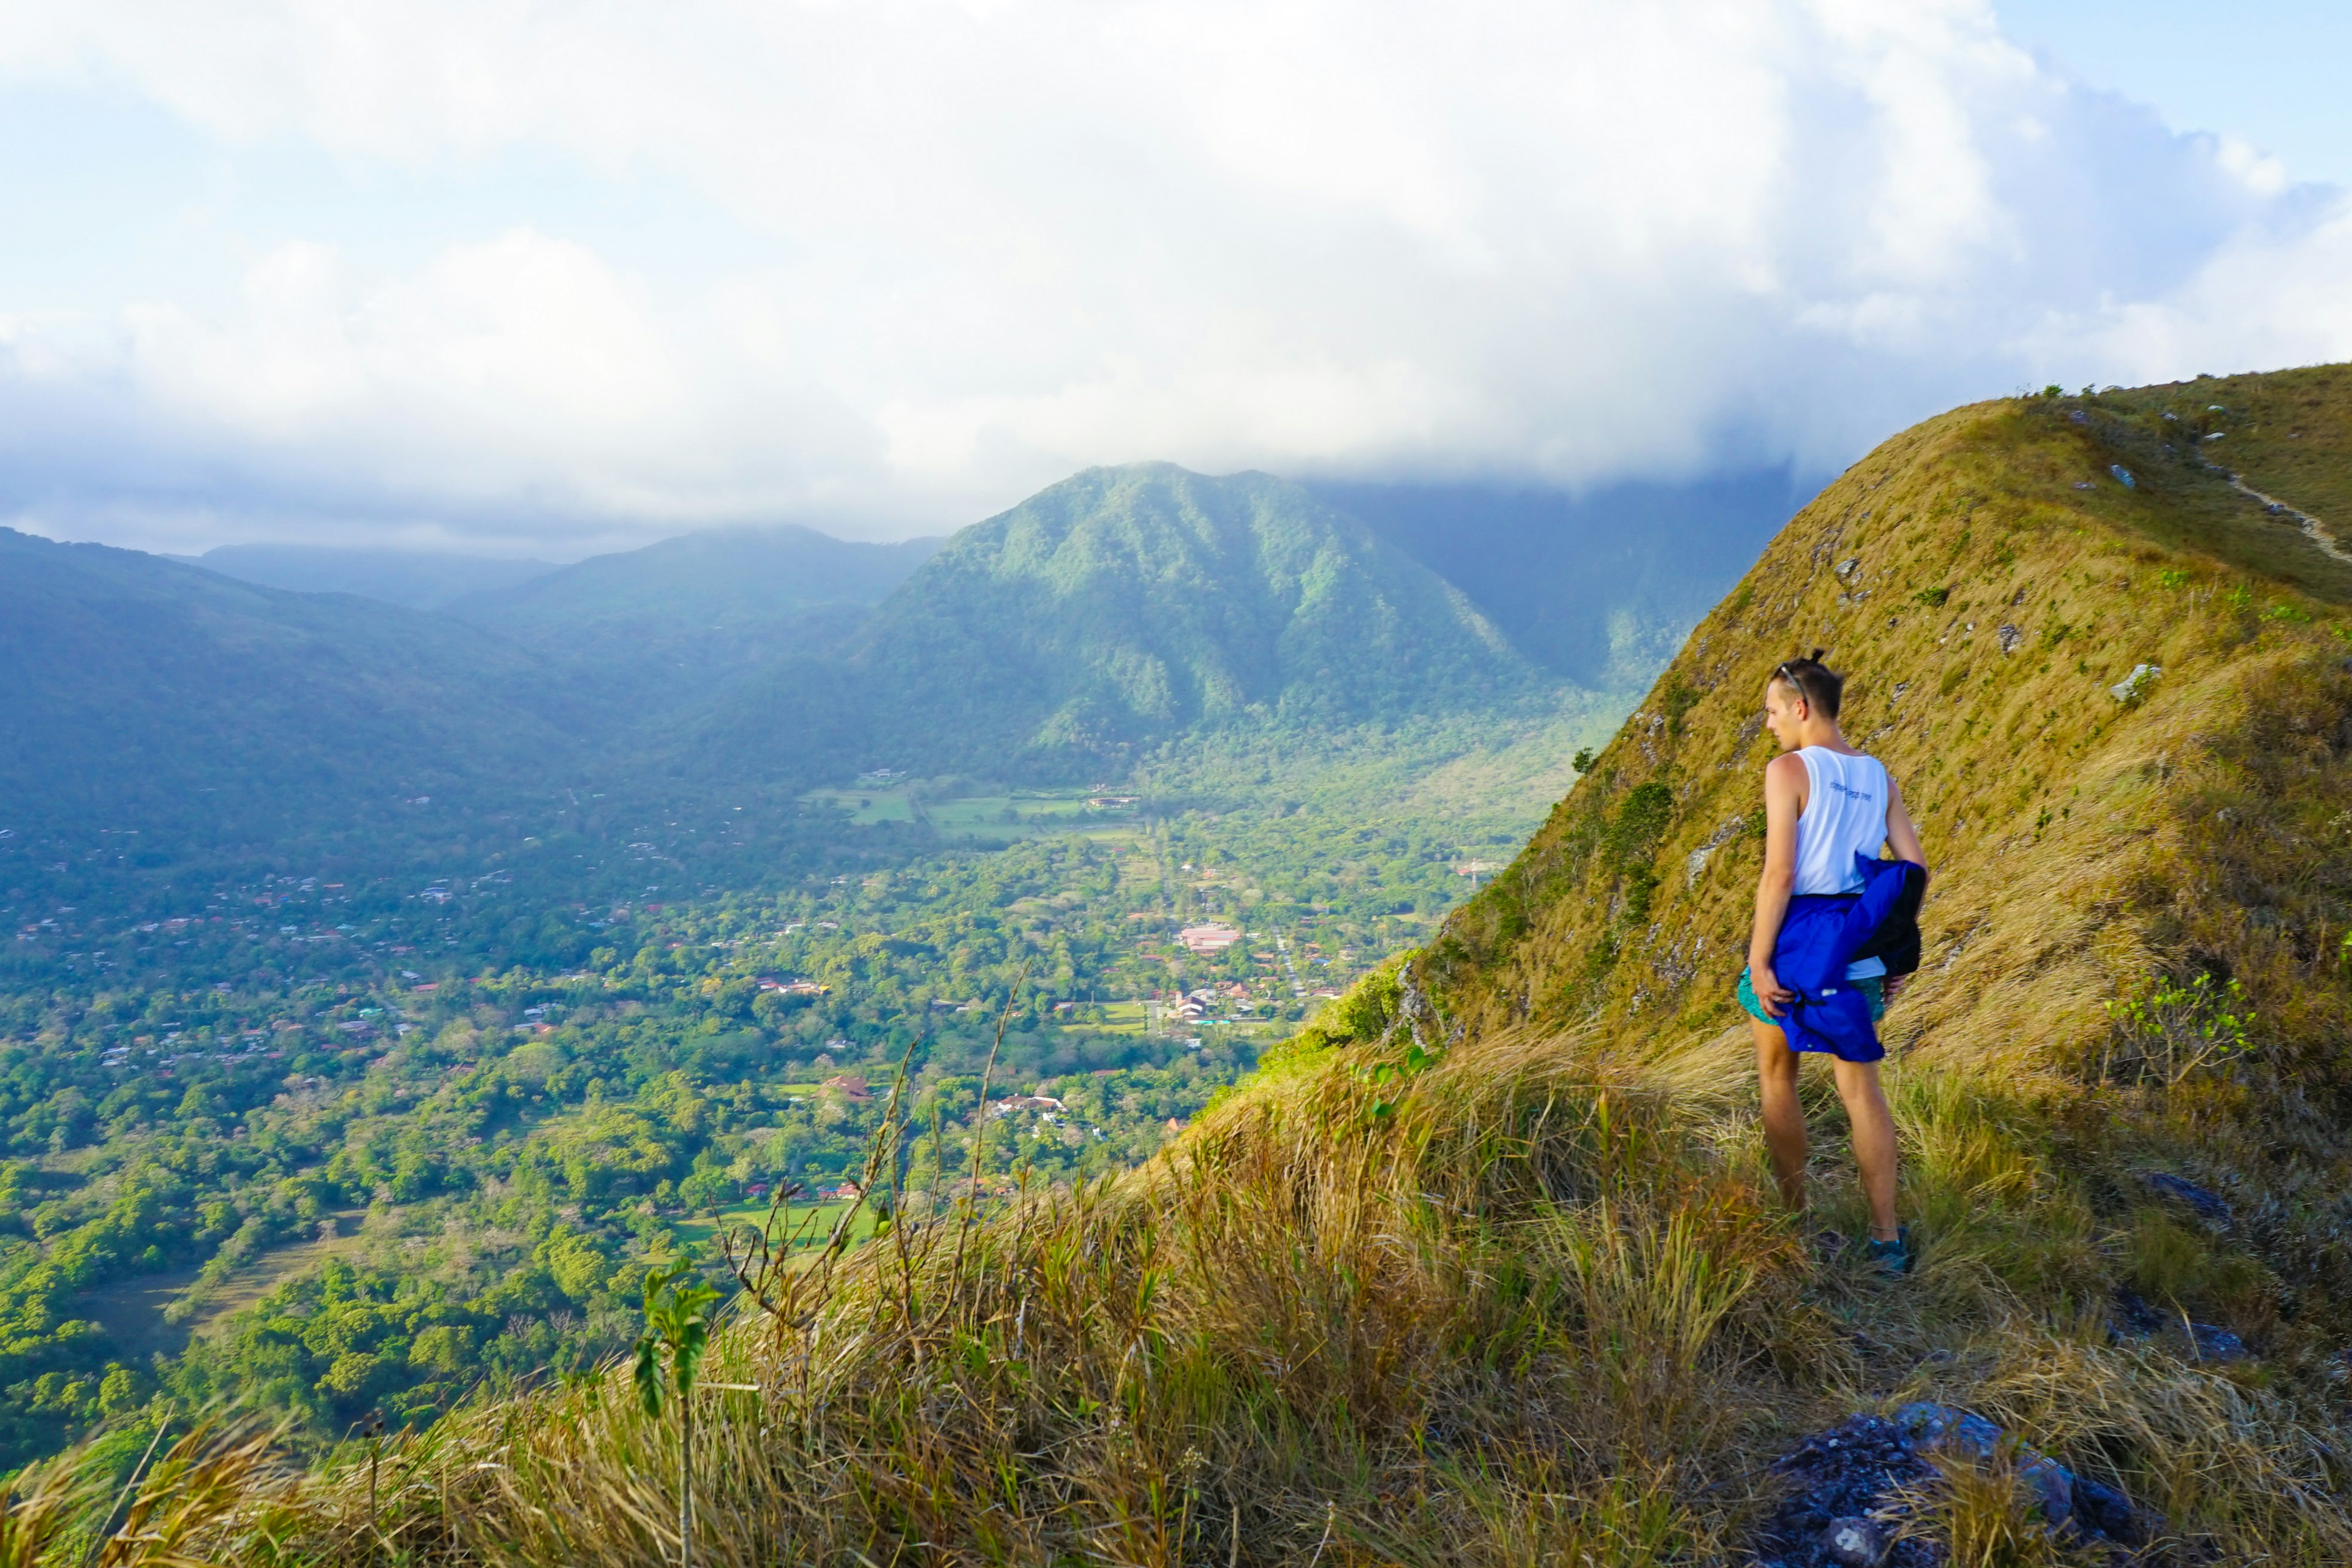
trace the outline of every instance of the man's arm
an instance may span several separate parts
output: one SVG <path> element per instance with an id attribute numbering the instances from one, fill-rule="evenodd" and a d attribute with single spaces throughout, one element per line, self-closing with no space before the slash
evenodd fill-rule
<path id="1" fill-rule="evenodd" d="M 1794 994 L 1780 986 L 1773 965 L 1777 939 L 1794 885 L 1797 826 L 1808 777 L 1802 759 L 1790 752 L 1775 759 L 1765 770 L 1766 842 L 1763 867 L 1759 879 L 1748 962 L 1751 984 L 1766 1012 L 1776 1018 Z"/>
<path id="2" fill-rule="evenodd" d="M 1887 822 L 1887 841 L 1898 858 L 1918 866 L 1925 871 L 1928 868 L 1916 831 L 1909 816 L 1899 788 L 1890 775 Z"/>

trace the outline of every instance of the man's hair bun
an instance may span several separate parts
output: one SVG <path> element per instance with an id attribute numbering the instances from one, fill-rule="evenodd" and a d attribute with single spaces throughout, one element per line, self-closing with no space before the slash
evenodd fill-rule
<path id="1" fill-rule="evenodd" d="M 1839 716 L 1844 677 L 1830 668 L 1821 661 L 1826 649 L 1817 647 L 1806 655 L 1786 660 L 1775 668 L 1773 679 L 1794 688 L 1799 696 L 1818 711 L 1833 720 Z"/>

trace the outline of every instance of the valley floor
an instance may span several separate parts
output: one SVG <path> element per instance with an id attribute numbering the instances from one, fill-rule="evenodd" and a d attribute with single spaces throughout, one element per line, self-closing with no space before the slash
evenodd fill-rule
<path id="1" fill-rule="evenodd" d="M 911 1179 L 937 1184 L 963 1160 L 992 1051 L 988 1094 L 1058 1100 L 991 1119 L 1004 1164 L 1048 1185 L 1129 1168 L 1159 1150 L 1314 1006 L 1430 930 L 1475 884 L 1458 868 L 1504 859 L 1613 714 L 1598 704 L 1533 717 L 1372 734 L 1300 756 L 1279 735 L 1170 752 L 1114 787 L 1059 795 L 912 779 L 819 792 L 808 804 L 845 868 L 750 888 L 675 887 L 708 841 L 752 838 L 741 818 L 649 820 L 607 844 L 543 834 L 388 885 L 320 865 L 225 882 L 179 911 L 82 903 L 27 926 L 7 955 L 16 1146 L 60 1151 L 0 1167 L 0 1286 L 19 1326 L 0 1369 L 21 1415 L 8 1451 L 21 1463 L 92 1428 L 125 1433 L 162 1409 L 235 1396 L 324 1438 L 373 1414 L 416 1427 L 467 1396 L 587 1367 L 627 1349 L 647 1261 L 693 1257 L 723 1280 L 718 1239 L 759 1219 L 786 1186 L 807 1256 L 842 1218 L 863 1242 L 876 1216 L 830 1194 L 860 1172 L 904 1065 Z M 575 843 L 591 875 L 600 858 L 644 879 L 628 897 L 570 900 L 561 867 Z"/>

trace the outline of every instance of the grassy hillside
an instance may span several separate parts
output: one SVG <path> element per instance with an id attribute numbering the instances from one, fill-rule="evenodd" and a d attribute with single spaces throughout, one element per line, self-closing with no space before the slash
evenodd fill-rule
<path id="1" fill-rule="evenodd" d="M 2190 456 L 2203 442 L 2174 434 L 2167 405 L 2195 404 L 2217 430 L 2235 422 L 2201 407 L 2271 377 L 2080 401 L 2042 400 L 1966 409 L 1910 431 L 1850 470 L 1793 523 L 1686 647 L 1582 788 L 1562 803 L 1515 866 L 1456 919 L 1423 965 L 1450 1026 L 1475 1032 L 1599 1018 L 1690 1030 L 1728 1020 L 1759 854 L 1756 774 L 1771 750 L 1759 721 L 1761 683 L 1777 660 L 1815 645 L 1849 673 L 1846 732 L 1886 761 L 1903 785 L 1938 877 L 1927 970 L 1906 1009 L 1927 1050 L 2066 1036 L 2141 966 L 2274 967 L 2299 939 L 2308 959 L 2344 890 L 2326 876 L 2327 817 L 2297 827 L 2319 879 L 2237 868 L 2225 885 L 2250 931 L 2302 932 L 2223 943 L 2190 909 L 2207 857 L 2266 857 L 2260 828 L 2214 833 L 2231 794 L 2264 797 L 2263 816 L 2316 809 L 2334 784 L 2343 605 L 2352 605 L 2352 570 Z M 2295 373 L 2333 393 L 2335 414 L 2301 438 L 2303 470 L 2248 475 L 2284 498 L 2304 496 L 2303 474 L 2340 474 L 2348 449 L 2345 372 Z M 2135 701 L 2113 692 L 2141 664 L 2162 668 Z"/>
<path id="2" fill-rule="evenodd" d="M 1163 463 L 1088 470 L 955 536 L 875 612 L 842 666 L 791 664 L 768 674 L 711 726 L 703 743 L 723 758 L 784 757 L 814 743 L 859 766 L 1090 776 L 1121 773 L 1148 744 L 1201 728 L 1266 725 L 1319 731 L 1415 713 L 1454 713 L 1532 694 L 1541 678 L 1455 588 L 1298 487 L 1260 473 L 1209 479 Z"/>
<path id="3" fill-rule="evenodd" d="M 2346 1226 L 2352 1025 L 2350 578 L 2293 517 L 2270 512 L 2199 456 L 2244 435 L 2246 483 L 2319 519 L 2352 447 L 2352 373 L 2336 369 L 2095 397 L 2018 400 L 1961 409 L 1895 437 L 1834 482 L 1780 534 L 1515 863 L 1408 962 L 1364 982 L 1150 1166 L 1111 1184 L 1030 1194 L 990 1215 L 909 1207 L 881 1239 L 824 1267 L 761 1278 L 707 1366 L 697 1490 L 697 1562 L 1745 1563 L 1791 1484 L 1771 1461 L 1843 1417 L 1926 1397 L 1961 1406 L 2133 1502 L 2136 1562 L 2335 1563 L 2352 1558 L 2344 1348 L 2352 1332 Z M 1889 1285 L 1817 1237 L 1859 1226 L 1833 1095 L 1811 1078 L 1818 1209 L 1801 1221 L 1777 1212 L 1756 1129 L 1747 1029 L 1730 1001 L 1755 867 L 1760 683 L 1776 660 L 1817 643 L 1853 674 L 1848 730 L 1902 778 L 1935 866 L 1924 972 L 1889 1014 L 1890 1068 L 1920 1272 Z M 221 1561 L 648 1563 L 676 1557 L 677 1423 L 644 1415 L 618 1371 L 603 1380 L 463 1412 L 386 1452 L 378 1487 L 360 1450 L 301 1477 L 266 1472 L 217 1436 L 190 1439 L 151 1490 Z M 2042 1530 L 2029 1463 L 2012 1445 L 1923 1466 L 1906 1526 L 1966 1564 L 2117 1562 L 2122 1547 Z M 2277 449 L 2209 408 L 2294 407 Z M 76 1485 L 71 1466 L 19 1480 L 28 1512 Z M 884 1127 L 871 1171 L 888 1192 L 898 1133 Z M 2183 439 L 2191 398 L 2223 440 Z"/>

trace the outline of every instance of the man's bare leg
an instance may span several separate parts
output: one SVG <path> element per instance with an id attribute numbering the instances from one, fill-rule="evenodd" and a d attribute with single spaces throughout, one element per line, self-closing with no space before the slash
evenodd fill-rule
<path id="1" fill-rule="evenodd" d="M 1798 1092 L 1799 1056 L 1788 1047 L 1784 1032 L 1779 1026 L 1750 1019 L 1757 1049 L 1763 1128 L 1768 1150 L 1784 1202 L 1791 1211 L 1801 1212 L 1805 1206 L 1805 1170 L 1808 1148 L 1806 1129 Z"/>
<path id="2" fill-rule="evenodd" d="M 1841 1060 L 1834 1060 L 1836 1082 L 1846 1109 L 1852 1131 L 1852 1144 L 1870 1211 L 1873 1239 L 1894 1241 L 1899 1235 L 1895 1213 L 1896 1165 L 1896 1136 L 1890 1110 L 1880 1079 L 1878 1062 L 1856 1063 Z"/>

